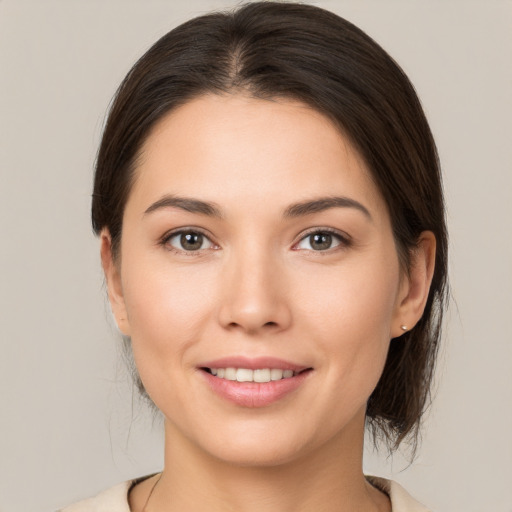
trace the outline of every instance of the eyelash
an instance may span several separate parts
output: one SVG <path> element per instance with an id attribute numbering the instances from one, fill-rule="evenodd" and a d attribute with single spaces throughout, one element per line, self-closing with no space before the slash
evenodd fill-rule
<path id="1" fill-rule="evenodd" d="M 178 254 L 189 256 L 196 256 L 204 253 L 205 250 L 209 250 L 211 248 L 194 250 L 179 249 L 171 245 L 170 241 L 172 238 L 188 234 L 193 235 L 200 235 L 207 241 L 216 249 L 218 248 L 217 244 L 216 244 L 211 240 L 210 236 L 200 229 L 196 228 L 182 228 L 175 231 L 167 232 L 161 239 L 159 243 L 161 245 L 171 252 Z"/>
<path id="2" fill-rule="evenodd" d="M 301 234 L 299 240 L 293 244 L 292 249 L 297 251 L 306 250 L 320 254 L 328 254 L 334 251 L 350 247 L 353 241 L 345 234 L 331 228 L 313 228 L 310 230 Z M 181 236 L 187 234 L 196 235 L 200 235 L 212 245 L 215 250 L 220 247 L 215 244 L 207 234 L 198 228 L 181 228 L 181 229 L 169 232 L 162 237 L 159 244 L 163 246 L 168 250 L 177 254 L 181 254 L 189 256 L 196 256 L 211 248 L 194 250 L 178 249 L 170 244 L 170 240 L 175 237 Z M 333 247 L 330 247 L 324 250 L 304 249 L 297 248 L 298 245 L 313 235 L 321 235 L 327 234 L 338 240 L 338 244 Z"/>
<path id="3" fill-rule="evenodd" d="M 331 228 L 321 228 L 315 227 L 301 234 L 298 242 L 294 243 L 292 249 L 297 251 L 304 250 L 308 250 L 317 254 L 326 255 L 338 250 L 346 249 L 352 245 L 352 241 L 349 236 L 341 232 Z M 339 243 L 333 247 L 330 247 L 324 250 L 303 249 L 297 248 L 298 245 L 313 235 L 316 235 L 327 234 L 338 240 Z"/>

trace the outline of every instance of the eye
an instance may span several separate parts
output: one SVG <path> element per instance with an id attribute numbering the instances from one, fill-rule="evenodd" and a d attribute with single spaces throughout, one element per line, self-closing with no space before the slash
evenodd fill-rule
<path id="1" fill-rule="evenodd" d="M 328 231 L 319 230 L 311 233 L 301 239 L 298 244 L 296 244 L 295 248 L 301 250 L 324 251 L 337 247 L 343 244 L 348 246 L 348 241 L 341 235 Z"/>
<path id="2" fill-rule="evenodd" d="M 182 231 L 172 234 L 164 240 L 166 245 L 170 245 L 174 249 L 183 252 L 196 252 L 202 250 L 210 249 L 215 247 L 212 241 L 201 232 L 190 230 Z"/>

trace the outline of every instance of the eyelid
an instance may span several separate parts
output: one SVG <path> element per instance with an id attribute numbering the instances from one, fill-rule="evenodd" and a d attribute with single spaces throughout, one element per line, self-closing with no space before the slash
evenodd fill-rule
<path id="1" fill-rule="evenodd" d="M 313 227 L 315 228 L 310 228 L 303 232 L 298 236 L 296 241 L 292 244 L 292 250 L 309 250 L 307 249 L 301 249 L 297 248 L 298 244 L 308 237 L 313 234 L 320 233 L 327 233 L 339 239 L 340 244 L 334 247 L 327 249 L 323 251 L 313 251 L 319 253 L 327 253 L 337 249 L 341 246 L 343 248 L 349 247 L 353 243 L 351 237 L 346 233 L 342 231 L 332 228 L 328 227 Z"/>
<path id="2" fill-rule="evenodd" d="M 160 238 L 158 244 L 164 246 L 168 250 L 179 254 L 192 255 L 198 255 L 212 249 L 220 249 L 219 245 L 214 241 L 212 235 L 202 228 L 194 226 L 185 226 L 183 227 L 175 228 L 168 231 Z M 205 249 L 201 249 L 193 251 L 188 251 L 183 249 L 179 249 L 169 244 L 170 239 L 178 235 L 184 234 L 185 233 L 195 233 L 200 234 L 204 237 L 211 243 L 213 247 Z"/>

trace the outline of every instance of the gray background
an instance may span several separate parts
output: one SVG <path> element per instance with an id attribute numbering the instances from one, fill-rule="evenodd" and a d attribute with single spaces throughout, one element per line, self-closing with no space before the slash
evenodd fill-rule
<path id="1" fill-rule="evenodd" d="M 105 301 L 96 242 L 88 225 L 93 163 L 106 109 L 115 88 L 138 56 L 161 35 L 177 24 L 210 9 L 235 5 L 233 1 L 0 0 L 0 511 L 50 511 L 125 479 L 158 470 L 161 466 L 161 428 L 134 399 L 119 353 L 119 343 Z M 454 300 L 449 314 L 439 372 L 437 397 L 427 420 L 423 443 L 418 458 L 410 468 L 399 454 L 393 461 L 369 452 L 365 464 L 368 472 L 394 477 L 437 512 L 512 512 L 512 497 L 512 2 L 503 0 L 327 1 L 314 2 L 354 21 L 383 45 L 401 64 L 416 85 L 438 143 L 444 170 L 451 243 L 450 268 Z"/>

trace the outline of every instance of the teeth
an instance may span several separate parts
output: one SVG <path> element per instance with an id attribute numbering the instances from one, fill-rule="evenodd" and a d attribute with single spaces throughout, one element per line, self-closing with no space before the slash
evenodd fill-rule
<path id="1" fill-rule="evenodd" d="M 259 382 L 261 383 L 270 382 L 271 378 L 271 370 L 269 369 L 258 369 L 253 371 L 253 378 L 254 382 Z"/>
<path id="2" fill-rule="evenodd" d="M 253 381 L 253 376 L 254 372 L 252 370 L 248 369 L 243 369 L 241 368 L 236 370 L 236 380 L 239 382 L 249 382 Z"/>
<path id="3" fill-rule="evenodd" d="M 224 377 L 226 380 L 230 380 L 232 381 L 237 380 L 237 370 L 234 368 L 226 368 L 225 371 Z"/>
<path id="4" fill-rule="evenodd" d="M 242 368 L 211 368 L 210 370 L 212 375 L 228 380 L 242 382 L 248 382 L 267 383 L 267 382 L 280 380 L 284 378 L 292 378 L 295 374 L 293 370 L 271 369 L 268 368 L 264 369 L 258 369 L 254 370 Z"/>
<path id="5" fill-rule="evenodd" d="M 270 372 L 270 377 L 272 381 L 279 380 L 283 378 L 283 375 L 284 371 L 279 369 L 271 369 Z"/>

